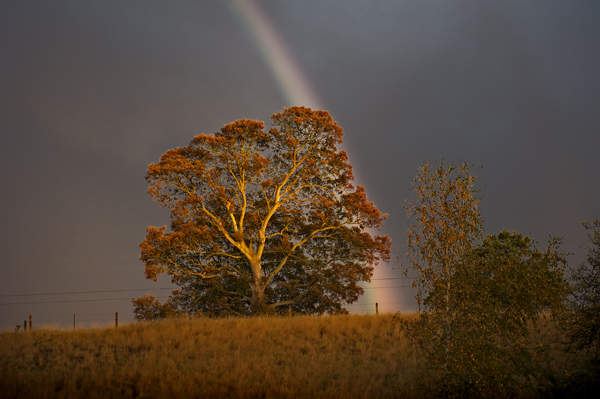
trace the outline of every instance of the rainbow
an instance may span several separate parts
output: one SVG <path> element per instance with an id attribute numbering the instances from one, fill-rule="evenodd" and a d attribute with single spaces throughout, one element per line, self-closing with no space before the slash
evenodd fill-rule
<path id="1" fill-rule="evenodd" d="M 230 5 L 236 16 L 240 19 L 247 30 L 264 58 L 267 65 L 288 107 L 299 105 L 309 107 L 313 109 L 323 109 L 322 105 L 311 84 L 305 76 L 274 26 L 255 0 L 231 0 Z"/>
<path id="2" fill-rule="evenodd" d="M 282 36 L 255 0 L 230 0 L 228 4 L 235 15 L 245 28 L 263 57 L 265 62 L 277 84 L 286 106 L 294 106 L 299 105 L 309 107 L 313 109 L 324 109 L 322 104 L 310 81 L 305 75 L 284 41 Z M 375 303 L 380 303 L 379 308 L 381 312 L 390 312 L 404 309 L 399 302 L 400 294 L 397 289 L 378 289 L 373 287 L 397 285 L 399 280 L 378 280 L 368 284 L 364 284 L 365 292 L 357 304 L 348 306 L 349 310 L 353 313 L 375 313 Z M 376 269 L 373 278 L 382 279 L 390 276 L 384 264 Z"/>

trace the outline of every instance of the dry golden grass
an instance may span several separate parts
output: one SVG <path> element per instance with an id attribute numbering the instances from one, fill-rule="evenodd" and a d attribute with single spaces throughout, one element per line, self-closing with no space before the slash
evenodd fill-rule
<path id="1" fill-rule="evenodd" d="M 0 333 L 0 396 L 4 398 L 71 398 L 78 397 L 93 398 L 108 397 L 191 398 L 204 397 L 257 398 L 315 397 L 320 398 L 383 398 L 416 396 L 415 380 L 423 366 L 400 331 L 392 315 L 372 316 L 354 316 L 215 319 L 184 319 L 134 324 L 113 328 L 68 331 L 50 330 Z"/>

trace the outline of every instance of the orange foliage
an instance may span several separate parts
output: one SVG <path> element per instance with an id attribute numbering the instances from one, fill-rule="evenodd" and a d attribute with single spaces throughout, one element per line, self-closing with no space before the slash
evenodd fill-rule
<path id="1" fill-rule="evenodd" d="M 167 151 L 158 162 L 148 166 L 149 195 L 158 203 L 171 211 L 171 229 L 148 227 L 145 241 L 140 245 L 147 278 L 156 280 L 159 274 L 167 273 L 186 288 L 181 292 L 189 294 L 183 301 L 189 301 L 188 312 L 203 310 L 207 299 L 226 296 L 236 298 L 235 313 L 255 314 L 274 311 L 285 305 L 299 312 L 317 313 L 341 311 L 343 303 L 352 303 L 363 292 L 358 282 L 369 281 L 376 263 L 389 260 L 391 241 L 387 236 L 371 235 L 366 229 L 380 227 L 386 218 L 367 197 L 364 187 L 353 187 L 352 167 L 345 152 L 336 147 L 342 143 L 343 131 L 326 111 L 315 111 L 302 107 L 291 107 L 271 116 L 273 128 L 266 132 L 263 122 L 244 119 L 227 124 L 217 134 L 196 136 L 188 146 Z"/>

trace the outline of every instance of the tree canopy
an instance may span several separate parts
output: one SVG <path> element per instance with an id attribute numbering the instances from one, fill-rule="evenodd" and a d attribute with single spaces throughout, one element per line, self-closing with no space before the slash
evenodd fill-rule
<path id="1" fill-rule="evenodd" d="M 187 313 L 204 312 L 211 314 L 258 314 L 274 312 L 289 306 L 299 313 L 327 313 L 343 311 L 343 304 L 355 302 L 363 292 L 358 282 L 369 281 L 375 265 L 389 259 L 391 241 L 387 236 L 373 235 L 367 230 L 380 228 L 386 218 L 367 197 L 364 187 L 353 185 L 352 167 L 345 152 L 337 147 L 342 143 L 343 131 L 326 111 L 316 111 L 302 107 L 290 107 L 272 116 L 272 129 L 265 131 L 264 122 L 242 119 L 225 125 L 215 135 L 197 135 L 187 146 L 167 151 L 157 163 L 148 166 L 149 197 L 170 210 L 171 222 L 169 230 L 165 227 L 148 227 L 146 238 L 140 245 L 147 278 L 155 280 L 162 273 L 169 273 L 181 287 L 170 299 L 172 305 Z"/>

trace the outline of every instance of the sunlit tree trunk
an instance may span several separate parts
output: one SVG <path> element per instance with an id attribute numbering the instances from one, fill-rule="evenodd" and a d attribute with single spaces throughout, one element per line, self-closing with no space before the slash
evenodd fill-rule
<path id="1" fill-rule="evenodd" d="M 251 314 L 254 316 L 259 316 L 267 313 L 267 305 L 265 295 L 264 296 L 265 286 L 263 280 L 261 264 L 260 260 L 256 260 L 251 263 L 252 277 L 252 282 L 250 285 L 252 293 L 250 306 L 251 308 Z"/>
<path id="2" fill-rule="evenodd" d="M 450 271 L 448 266 L 446 263 L 445 270 L 446 277 L 445 298 L 445 347 L 444 368 L 447 372 L 447 365 L 449 349 L 450 332 L 450 288 L 451 290 Z"/>

